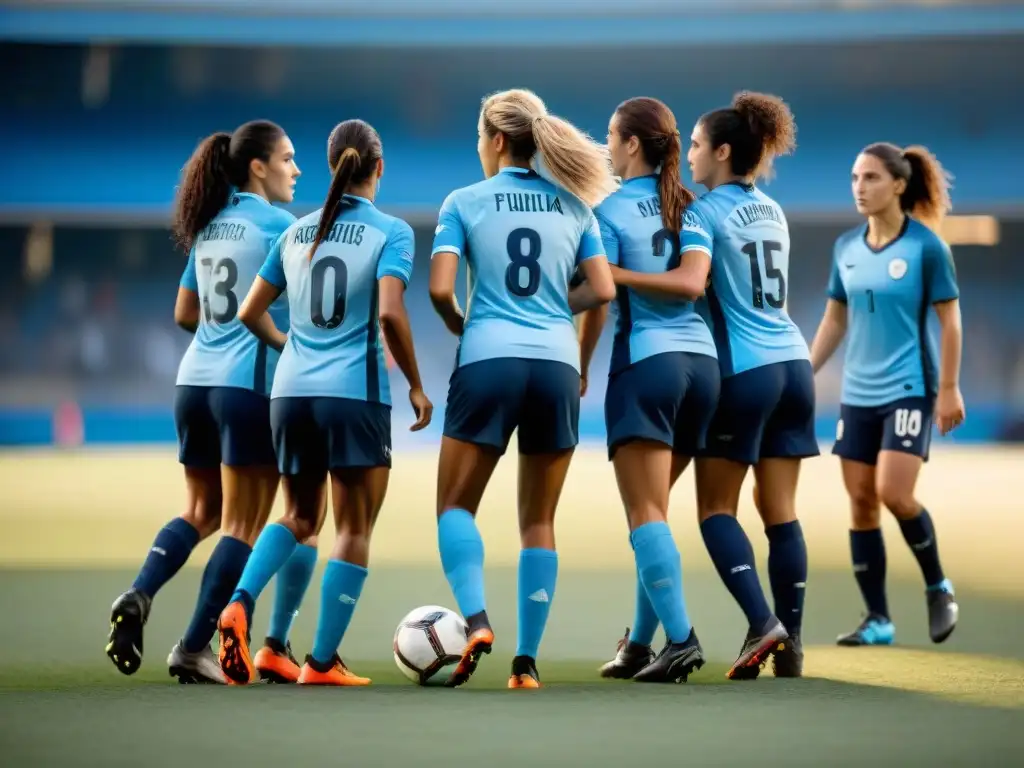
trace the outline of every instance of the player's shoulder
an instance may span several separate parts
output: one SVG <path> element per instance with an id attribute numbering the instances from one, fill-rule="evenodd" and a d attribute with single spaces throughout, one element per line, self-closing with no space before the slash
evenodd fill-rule
<path id="1" fill-rule="evenodd" d="M 624 205 L 628 203 L 633 194 L 627 185 L 621 185 L 596 206 L 593 209 L 593 213 L 600 219 L 611 221 L 622 211 Z"/>
<path id="2" fill-rule="evenodd" d="M 442 204 L 442 209 L 460 212 L 462 207 L 478 199 L 483 195 L 487 194 L 490 189 L 493 186 L 494 178 L 482 180 L 469 185 L 457 188 L 449 193 Z"/>
<path id="3" fill-rule="evenodd" d="M 836 238 L 834 246 L 834 252 L 838 254 L 840 252 L 858 244 L 862 241 L 865 230 L 865 224 L 860 224 L 843 232 Z"/>
<path id="4" fill-rule="evenodd" d="M 919 245 L 923 252 L 929 252 L 945 254 L 950 252 L 949 246 L 941 237 L 938 233 L 923 223 L 915 219 L 908 217 L 908 223 L 906 236 Z"/>
<path id="5" fill-rule="evenodd" d="M 292 224 L 296 222 L 296 218 L 293 214 L 286 210 L 273 205 L 267 204 L 259 217 L 262 225 L 267 231 L 281 233 L 288 229 Z"/>

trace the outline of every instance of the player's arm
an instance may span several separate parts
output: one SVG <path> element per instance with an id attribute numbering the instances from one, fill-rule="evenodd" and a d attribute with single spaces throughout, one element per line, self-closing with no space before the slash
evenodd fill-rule
<path id="1" fill-rule="evenodd" d="M 607 319 L 609 304 L 604 304 L 600 306 L 583 312 L 580 316 L 579 336 L 581 368 L 581 396 L 585 395 L 588 387 L 589 369 L 593 355 Z"/>
<path id="2" fill-rule="evenodd" d="M 268 310 L 286 288 L 286 281 L 281 258 L 281 246 L 284 239 L 284 234 L 271 249 L 265 262 L 254 282 L 239 311 L 238 318 L 261 342 L 278 351 L 282 350 L 287 340 L 287 336 L 277 328 L 269 314 Z"/>
<path id="3" fill-rule="evenodd" d="M 190 333 L 195 333 L 199 325 L 201 308 L 195 262 L 195 252 L 194 247 L 190 250 L 188 261 L 181 278 L 174 308 L 174 320 L 177 325 Z"/>
<path id="4" fill-rule="evenodd" d="M 846 304 L 833 298 L 829 298 L 823 315 L 811 345 L 810 358 L 813 370 L 816 374 L 833 355 L 845 336 L 848 321 Z"/>
<path id="5" fill-rule="evenodd" d="M 576 264 L 583 277 L 582 283 L 570 289 L 568 297 L 570 309 L 573 315 L 606 305 L 615 298 L 615 286 L 597 219 L 589 211 L 587 217 L 583 222 L 584 226 L 576 256 Z"/>
<path id="6" fill-rule="evenodd" d="M 940 354 L 939 389 L 936 407 L 936 420 L 940 433 L 944 435 L 959 426 L 966 417 L 965 408 L 959 384 L 962 355 L 962 321 L 959 300 L 959 292 L 951 253 L 945 244 L 937 241 L 924 253 L 926 282 L 925 289 L 928 301 L 933 304 L 940 326 Z"/>
<path id="7" fill-rule="evenodd" d="M 664 273 L 640 273 L 616 267 L 612 269 L 615 284 L 663 297 L 693 301 L 704 295 L 707 284 L 711 261 L 709 253 L 700 249 L 690 248 L 682 251 L 679 266 Z"/>
<path id="8" fill-rule="evenodd" d="M 389 238 L 381 257 L 378 270 L 378 315 L 384 337 L 393 358 L 410 385 L 410 400 L 417 419 L 410 429 L 417 432 L 430 424 L 433 406 L 424 393 L 416 358 L 410 322 L 404 300 L 405 291 L 412 274 L 414 246 L 412 229 L 404 222 L 396 221 L 393 233 Z"/>
<path id="9" fill-rule="evenodd" d="M 429 294 L 433 307 L 451 333 L 461 338 L 464 328 L 464 314 L 459 306 L 455 293 L 455 286 L 459 261 L 465 252 L 466 246 L 466 233 L 453 193 L 444 202 L 441 209 L 433 243 L 429 283 Z"/>

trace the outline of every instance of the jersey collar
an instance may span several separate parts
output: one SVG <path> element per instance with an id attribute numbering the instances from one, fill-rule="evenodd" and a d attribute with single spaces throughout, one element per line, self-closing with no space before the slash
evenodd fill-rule
<path id="1" fill-rule="evenodd" d="M 505 173 L 512 174 L 524 177 L 539 175 L 532 169 L 509 166 L 506 167 L 499 169 L 499 173 Z"/>
<path id="2" fill-rule="evenodd" d="M 372 206 L 374 205 L 372 201 L 367 198 L 355 195 L 349 194 L 343 195 L 343 199 L 354 201 Z"/>

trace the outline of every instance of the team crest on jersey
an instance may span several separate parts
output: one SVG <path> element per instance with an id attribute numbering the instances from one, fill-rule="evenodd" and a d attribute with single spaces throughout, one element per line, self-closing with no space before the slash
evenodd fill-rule
<path id="1" fill-rule="evenodd" d="M 908 270 L 908 264 L 903 258 L 893 258 L 888 265 L 888 275 L 894 280 L 900 280 L 905 276 Z"/>

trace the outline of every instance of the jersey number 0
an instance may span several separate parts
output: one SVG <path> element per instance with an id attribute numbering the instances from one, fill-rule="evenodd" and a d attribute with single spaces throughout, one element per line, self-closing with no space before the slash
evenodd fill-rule
<path id="1" fill-rule="evenodd" d="M 347 279 L 347 267 L 342 259 L 332 256 L 326 256 L 317 261 L 311 269 L 310 280 L 311 295 L 310 300 L 311 320 L 314 326 L 327 329 L 337 328 L 343 322 L 346 309 Z M 326 301 L 324 294 L 326 275 L 329 270 L 333 275 L 333 291 Z"/>

